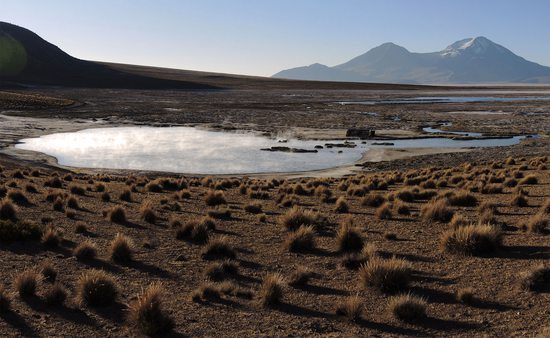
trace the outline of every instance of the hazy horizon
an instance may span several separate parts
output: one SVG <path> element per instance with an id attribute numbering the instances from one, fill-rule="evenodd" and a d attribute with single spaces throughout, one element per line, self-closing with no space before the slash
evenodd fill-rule
<path id="1" fill-rule="evenodd" d="M 464 1 L 454 3 L 430 0 L 410 1 L 360 1 L 356 0 L 336 1 L 289 0 L 265 2 L 208 0 L 196 1 L 110 1 L 102 0 L 86 3 L 63 0 L 44 1 L 30 0 L 4 0 L 0 19 L 29 29 L 73 56 L 83 59 L 184 69 L 253 75 L 270 76 L 280 70 L 318 62 L 331 66 L 339 64 L 385 42 L 393 42 L 413 52 L 426 52 L 437 51 L 460 39 L 479 36 L 484 36 L 525 58 L 550 67 L 550 38 L 547 32 L 547 14 L 550 10 L 550 3 L 543 1 L 530 1 L 527 5 L 514 1 Z"/>

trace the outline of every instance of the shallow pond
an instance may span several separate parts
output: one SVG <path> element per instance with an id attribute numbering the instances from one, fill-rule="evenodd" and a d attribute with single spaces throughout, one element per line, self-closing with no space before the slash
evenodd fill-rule
<path id="1" fill-rule="evenodd" d="M 424 97 L 401 98 L 393 99 L 370 100 L 364 101 L 350 101 L 338 102 L 343 105 L 358 104 L 366 105 L 389 104 L 424 104 L 447 103 L 465 103 L 488 102 L 502 102 L 525 101 L 549 101 L 550 97 L 542 96 L 501 97 L 481 96 L 428 96 Z"/>
<path id="2" fill-rule="evenodd" d="M 327 147 L 326 143 L 341 144 L 345 141 L 326 141 L 290 139 L 283 143 L 278 140 L 251 133 L 209 131 L 190 127 L 116 127 L 88 129 L 76 132 L 45 135 L 38 138 L 23 139 L 14 147 L 21 149 L 41 152 L 56 158 L 61 165 L 76 167 L 116 169 L 126 169 L 201 174 L 232 174 L 305 171 L 324 169 L 349 164 L 359 160 L 364 152 L 372 148 L 448 148 L 505 146 L 519 143 L 523 136 L 503 139 L 455 140 L 444 138 L 434 138 L 403 140 L 384 140 L 385 145 L 372 145 L 383 141 L 354 141 L 355 147 Z M 305 149 L 312 151 L 319 145 L 324 146 L 315 153 L 301 153 L 262 151 L 263 148 L 282 147 Z"/>

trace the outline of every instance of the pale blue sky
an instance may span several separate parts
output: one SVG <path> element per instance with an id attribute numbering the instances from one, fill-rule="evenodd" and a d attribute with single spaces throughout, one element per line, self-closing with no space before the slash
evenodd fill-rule
<path id="1" fill-rule="evenodd" d="M 458 39 L 482 35 L 508 48 L 527 59 L 550 66 L 550 1 L 546 0 L 371 0 L 92 0 L 0 0 L 0 21 L 7 21 L 30 29 L 74 56 L 85 59 L 199 70 L 269 76 L 280 70 L 318 62 L 332 66 L 346 61 L 382 43 L 391 41 L 415 52 L 439 51 Z"/>

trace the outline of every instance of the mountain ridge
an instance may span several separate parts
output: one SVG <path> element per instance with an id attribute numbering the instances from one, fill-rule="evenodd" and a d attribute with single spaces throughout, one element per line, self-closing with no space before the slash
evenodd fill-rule
<path id="1" fill-rule="evenodd" d="M 319 64 L 314 67 L 309 66 L 293 68 L 276 73 L 272 77 L 279 78 L 307 80 L 377 82 L 450 84 L 463 83 L 475 84 L 484 83 L 550 83 L 550 68 L 527 60 L 515 54 L 503 46 L 493 42 L 485 37 L 478 37 L 459 40 L 440 51 L 425 53 L 419 53 L 411 52 L 405 48 L 390 42 L 378 46 L 344 63 L 331 67 Z"/>

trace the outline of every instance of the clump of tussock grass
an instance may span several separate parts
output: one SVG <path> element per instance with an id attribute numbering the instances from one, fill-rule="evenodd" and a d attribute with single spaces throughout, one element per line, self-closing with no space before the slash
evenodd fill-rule
<path id="1" fill-rule="evenodd" d="M 57 271 L 51 262 L 51 261 L 47 260 L 42 263 L 39 269 L 40 272 L 44 281 L 52 283 L 56 280 L 58 272 Z"/>
<path id="2" fill-rule="evenodd" d="M 510 203 L 512 206 L 521 207 L 525 207 L 529 206 L 528 200 L 527 199 L 524 195 L 516 193 L 513 197 Z"/>
<path id="3" fill-rule="evenodd" d="M 302 287 L 308 284 L 310 280 L 316 276 L 316 275 L 313 271 L 306 267 L 300 265 L 291 273 L 288 284 L 291 286 L 296 287 Z"/>
<path id="4" fill-rule="evenodd" d="M 478 200 L 474 195 L 469 192 L 465 190 L 462 190 L 455 193 L 453 193 L 449 196 L 447 197 L 449 204 L 450 205 L 455 206 L 470 207 L 477 206 L 478 204 Z"/>
<path id="5" fill-rule="evenodd" d="M 341 196 L 336 200 L 334 208 L 334 211 L 338 213 L 345 213 L 349 212 L 349 206 L 346 200 L 343 196 Z"/>
<path id="6" fill-rule="evenodd" d="M 154 210 L 153 211 L 152 203 L 148 201 L 145 201 L 140 207 L 140 215 L 142 219 L 146 222 L 151 224 L 155 224 L 157 220 L 157 216 Z"/>
<path id="7" fill-rule="evenodd" d="M 384 292 L 390 293 L 402 290 L 408 287 L 411 277 L 411 267 L 409 263 L 402 259 L 395 258 L 387 259 L 376 258 L 371 259 L 359 269 L 359 276 L 361 285 L 365 287 L 368 286 L 376 288 Z"/>
<path id="8" fill-rule="evenodd" d="M 262 205 L 259 203 L 248 203 L 244 208 L 244 209 L 247 213 L 258 214 L 262 213 Z"/>
<path id="9" fill-rule="evenodd" d="M 481 214 L 486 211 L 488 210 L 492 212 L 493 214 L 497 215 L 499 214 L 498 207 L 495 203 L 487 202 L 489 201 L 484 201 L 479 205 L 478 210 L 479 214 Z"/>
<path id="10" fill-rule="evenodd" d="M 79 185 L 71 185 L 69 188 L 69 190 L 72 194 L 77 195 L 85 195 L 86 189 L 83 187 Z"/>
<path id="11" fill-rule="evenodd" d="M 4 200 L 0 200 L 0 219 L 3 220 L 10 220 L 15 221 L 17 218 L 17 209 L 13 203 L 9 200 L 5 199 Z"/>
<path id="12" fill-rule="evenodd" d="M 362 314 L 364 305 L 362 300 L 359 295 L 355 295 L 347 297 L 343 300 L 338 303 L 335 311 L 337 315 L 345 317 L 349 320 L 354 321 L 360 319 Z"/>
<path id="13" fill-rule="evenodd" d="M 99 183 L 95 184 L 95 191 L 98 192 L 104 192 L 106 188 L 106 186 L 102 183 Z"/>
<path id="14" fill-rule="evenodd" d="M 315 242 L 316 235 L 314 227 L 310 226 L 303 225 L 294 231 L 289 232 L 285 241 L 284 245 L 287 250 L 291 252 L 303 252 L 310 251 L 314 250 L 316 245 Z"/>
<path id="15" fill-rule="evenodd" d="M 550 215 L 550 198 L 548 199 L 546 199 L 546 200 L 543 204 L 540 209 L 540 213 L 543 214 Z"/>
<path id="16" fill-rule="evenodd" d="M 481 187 L 480 192 L 483 194 L 500 194 L 503 192 L 504 188 L 503 184 L 499 183 L 489 183 L 491 184 L 486 184 Z"/>
<path id="17" fill-rule="evenodd" d="M 8 192 L 7 197 L 9 199 L 16 204 L 22 206 L 29 205 L 29 201 L 25 194 L 24 193 L 20 191 L 15 191 L 13 190 Z"/>
<path id="18" fill-rule="evenodd" d="M 363 197 L 361 200 L 361 205 L 371 207 L 378 207 L 382 205 L 386 200 L 382 194 L 371 192 Z"/>
<path id="19" fill-rule="evenodd" d="M 393 232 L 384 232 L 384 234 L 383 235 L 386 240 L 397 240 L 397 234 Z"/>
<path id="20" fill-rule="evenodd" d="M 33 185 L 32 184 L 28 184 L 26 185 L 25 186 L 25 191 L 27 191 L 29 193 L 34 194 L 38 193 L 38 192 L 37 188 Z"/>
<path id="21" fill-rule="evenodd" d="M 48 180 L 44 183 L 44 186 L 53 188 L 57 188 L 59 189 L 63 187 L 63 184 L 60 178 L 55 176 Z"/>
<path id="22" fill-rule="evenodd" d="M 110 221 L 114 223 L 120 224 L 124 224 L 127 222 L 126 213 L 125 209 L 123 207 L 119 206 L 115 206 L 107 210 L 107 216 Z"/>
<path id="23" fill-rule="evenodd" d="M 542 213 L 538 213 L 530 217 L 527 223 L 527 229 L 529 232 L 536 233 L 544 233 L 549 223 L 549 220 L 547 216 L 546 216 Z"/>
<path id="24" fill-rule="evenodd" d="M 3 314 L 11 310 L 11 298 L 9 294 L 5 288 L 1 286 L 0 287 L 0 314 Z"/>
<path id="25" fill-rule="evenodd" d="M 398 201 L 397 200 L 394 204 L 394 208 L 399 215 L 410 215 L 411 213 L 411 211 L 408 205 L 402 202 Z"/>
<path id="26" fill-rule="evenodd" d="M 452 218 L 454 214 L 454 211 L 448 207 L 448 201 L 445 199 L 438 200 L 433 200 L 425 204 L 421 209 L 421 214 L 422 218 L 426 221 L 449 222 Z"/>
<path id="27" fill-rule="evenodd" d="M 526 271 L 520 272 L 520 284 L 523 289 L 530 291 L 539 291 L 549 287 L 550 285 L 550 267 L 545 265 L 544 263 L 540 263 Z"/>
<path id="28" fill-rule="evenodd" d="M 89 231 L 88 230 L 85 224 L 80 222 L 75 225 L 74 232 L 78 234 L 85 234 Z"/>
<path id="29" fill-rule="evenodd" d="M 130 189 L 125 189 L 121 194 L 120 192 L 119 199 L 122 201 L 131 202 L 133 201 L 132 197 L 132 193 Z"/>
<path id="30" fill-rule="evenodd" d="M 375 212 L 375 216 L 379 219 L 383 220 L 384 219 L 388 220 L 392 218 L 393 216 L 392 209 L 390 204 L 386 202 L 377 208 Z"/>
<path id="31" fill-rule="evenodd" d="M 208 216 L 217 219 L 225 220 L 230 219 L 232 214 L 230 209 L 226 207 L 216 207 L 218 208 L 208 210 L 207 213 Z"/>
<path id="32" fill-rule="evenodd" d="M 74 196 L 70 196 L 67 200 L 66 203 L 67 207 L 72 209 L 79 210 L 80 208 L 79 202 L 78 201 Z"/>
<path id="33" fill-rule="evenodd" d="M 456 291 L 455 296 L 456 300 L 461 303 L 467 304 L 471 304 L 473 302 L 474 298 L 474 289 L 470 287 L 464 287 L 466 288 L 461 288 Z"/>
<path id="34" fill-rule="evenodd" d="M 279 220 L 280 224 L 284 226 L 288 230 L 294 231 L 298 228 L 303 225 L 310 225 L 316 227 L 322 225 L 325 221 L 323 217 L 319 213 L 309 210 L 305 210 L 295 206 L 282 215 Z"/>
<path id="35" fill-rule="evenodd" d="M 216 206 L 220 205 L 225 204 L 227 203 L 224 195 L 222 191 L 216 190 L 209 190 L 206 195 L 205 199 L 206 205 L 211 206 Z"/>
<path id="36" fill-rule="evenodd" d="M 85 240 L 75 247 L 73 251 L 73 255 L 75 256 L 77 260 L 82 261 L 89 261 L 94 259 L 97 255 L 97 250 L 96 246 L 93 242 L 89 240 Z"/>
<path id="37" fill-rule="evenodd" d="M 340 225 L 338 230 L 336 234 L 336 242 L 339 252 L 346 253 L 355 252 L 359 252 L 363 249 L 364 245 L 364 240 L 361 232 L 358 227 L 354 226 L 351 218 L 346 218 Z"/>
<path id="38" fill-rule="evenodd" d="M 257 302 L 264 307 L 268 307 L 273 306 L 278 304 L 282 301 L 284 294 L 284 290 L 286 283 L 284 278 L 281 274 L 277 273 L 270 273 L 265 276 L 259 289 L 256 295 Z"/>
<path id="39" fill-rule="evenodd" d="M 20 297 L 24 299 L 27 299 L 36 295 L 37 288 L 40 281 L 41 277 L 37 271 L 29 269 L 21 272 L 16 275 L 14 282 L 14 286 Z"/>
<path id="40" fill-rule="evenodd" d="M 163 191 L 163 187 L 156 181 L 152 181 L 145 184 L 145 190 L 149 192 L 158 193 L 162 193 Z"/>
<path id="41" fill-rule="evenodd" d="M 208 259 L 235 259 L 237 255 L 236 251 L 230 242 L 228 238 L 224 236 L 219 237 L 211 238 L 203 250 L 202 253 L 203 258 Z"/>
<path id="42" fill-rule="evenodd" d="M 189 240 L 197 243 L 202 244 L 207 242 L 209 237 L 208 227 L 208 223 L 192 221 L 178 227 L 176 231 L 176 238 L 179 239 Z"/>
<path id="43" fill-rule="evenodd" d="M 426 309 L 427 305 L 426 301 L 422 298 L 413 295 L 409 293 L 410 294 L 405 294 L 391 297 L 388 303 L 388 309 L 391 314 L 396 318 L 402 321 L 412 323 L 420 321 L 426 317 Z"/>
<path id="44" fill-rule="evenodd" d="M 102 270 L 93 269 L 85 272 L 78 279 L 76 287 L 77 299 L 80 304 L 95 307 L 102 307 L 112 305 L 116 300 L 118 296 L 118 290 L 117 283 L 114 277 Z"/>
<path id="45" fill-rule="evenodd" d="M 454 214 L 449 224 L 450 228 L 452 229 L 456 229 L 460 227 L 466 226 L 470 224 L 464 215 L 456 213 L 457 214 Z"/>
<path id="46" fill-rule="evenodd" d="M 51 306 L 60 306 L 64 303 L 67 298 L 68 292 L 66 288 L 61 284 L 56 282 L 52 285 L 46 289 L 44 296 L 45 303 Z"/>
<path id="47" fill-rule="evenodd" d="M 215 284 L 211 282 L 207 282 L 202 284 L 191 293 L 191 300 L 194 302 L 199 302 L 203 300 L 212 300 L 221 298 L 221 293 L 219 287 Z"/>
<path id="48" fill-rule="evenodd" d="M 529 176 L 526 176 L 518 182 L 518 185 L 534 185 L 538 184 L 538 179 L 536 176 L 532 175 L 527 175 Z"/>
<path id="49" fill-rule="evenodd" d="M 205 270 L 204 275 L 209 279 L 213 281 L 220 281 L 224 280 L 228 278 L 237 276 L 239 267 L 237 263 L 231 260 L 223 260 L 225 261 L 211 263 Z"/>
<path id="50" fill-rule="evenodd" d="M 111 201 L 111 197 L 109 193 L 107 192 L 103 192 L 101 195 L 101 200 L 104 202 L 109 202 Z"/>
<path id="51" fill-rule="evenodd" d="M 118 263 L 127 263 L 132 261 L 133 251 L 133 245 L 131 240 L 126 236 L 118 232 L 113 239 L 110 244 L 110 256 L 112 260 Z"/>
<path id="52" fill-rule="evenodd" d="M 128 318 L 130 323 L 134 327 L 140 332 L 148 336 L 155 336 L 169 332 L 173 328 L 174 324 L 173 319 L 164 310 L 162 304 L 163 286 L 159 283 L 154 283 L 137 295 L 137 297 L 129 306 Z"/>
<path id="53" fill-rule="evenodd" d="M 476 255 L 490 253 L 498 249 L 502 244 L 502 233 L 497 227 L 486 224 L 457 227 L 456 229 L 451 229 L 443 233 L 441 237 L 441 246 L 443 251 L 455 254 Z"/>
<path id="54" fill-rule="evenodd" d="M 59 232 L 55 227 L 49 225 L 43 233 L 41 239 L 42 244 L 48 248 L 54 248 L 58 247 L 61 241 L 61 236 Z"/>

